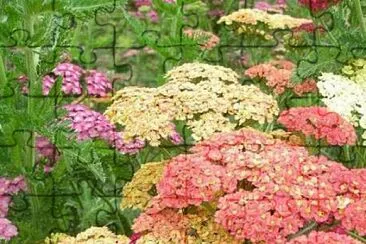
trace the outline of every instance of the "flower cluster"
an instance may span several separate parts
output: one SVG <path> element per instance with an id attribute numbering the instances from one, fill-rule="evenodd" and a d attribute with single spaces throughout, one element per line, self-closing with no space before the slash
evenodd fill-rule
<path id="1" fill-rule="evenodd" d="M 123 196 L 121 206 L 122 209 L 127 208 L 136 208 L 144 210 L 149 202 L 152 198 L 154 193 L 154 188 L 162 176 L 164 167 L 166 162 L 159 162 L 151 163 L 153 162 L 142 165 L 141 167 L 134 175 L 132 181 L 126 184 L 123 188 Z"/>
<path id="2" fill-rule="evenodd" d="M 303 235 L 299 237 L 288 242 L 290 244 L 338 244 L 360 244 L 363 243 L 350 237 L 346 235 L 339 234 L 332 232 L 312 232 L 307 236 Z"/>
<path id="3" fill-rule="evenodd" d="M 328 144 L 333 145 L 353 145 L 356 143 L 357 137 L 355 130 L 351 124 L 336 113 L 331 111 L 324 107 L 317 107 L 297 107 L 281 112 L 278 122 L 282 124 L 290 131 L 299 131 L 303 133 L 307 136 L 312 135 L 317 139 L 325 139 Z"/>
<path id="4" fill-rule="evenodd" d="M 178 240 L 188 240 L 205 236 L 205 240 L 215 240 L 216 233 L 213 229 L 220 228 L 221 237 L 230 234 L 237 240 L 227 238 L 229 243 L 248 239 L 256 243 L 287 243 L 287 239 L 313 221 L 320 225 L 337 224 L 345 230 L 355 230 L 361 235 L 366 234 L 366 220 L 365 215 L 366 169 L 348 169 L 341 164 L 330 160 L 323 156 L 311 156 L 304 147 L 293 145 L 253 129 L 245 128 L 238 131 L 216 134 L 210 138 L 200 142 L 191 149 L 191 154 L 178 156 L 168 161 L 160 180 L 156 185 L 157 195 L 152 198 L 149 207 L 134 221 L 133 230 L 142 234 L 141 240 L 153 240 L 167 243 L 174 238 Z M 359 243 L 348 237 L 333 233 L 313 232 L 307 237 L 298 237 L 289 243 L 322 243 L 326 240 L 342 243 Z M 205 229 L 212 216 L 216 226 L 201 235 L 200 228 Z M 207 219 L 199 224 L 194 220 Z M 319 238 L 319 242 L 313 240 Z"/>
<path id="5" fill-rule="evenodd" d="M 318 91 L 317 86 L 317 84 L 315 80 L 311 79 L 308 79 L 299 84 L 294 85 L 293 90 L 296 95 L 301 96 L 306 93 L 315 93 Z"/>
<path id="6" fill-rule="evenodd" d="M 331 73 L 323 73 L 319 78 L 317 84 L 319 91 L 322 96 L 322 102 L 332 111 L 336 112 L 344 118 L 355 126 L 357 126 L 365 130 L 366 128 L 366 88 L 363 86 L 354 82 L 346 77 L 340 75 L 336 75 Z M 362 136 L 363 139 L 366 139 L 366 132 Z"/>
<path id="7" fill-rule="evenodd" d="M 135 153 L 143 147 L 144 147 L 144 142 L 137 140 L 131 141 L 127 143 L 123 141 L 121 133 L 117 132 L 115 126 L 110 123 L 105 116 L 97 112 L 92 110 L 85 106 L 76 104 L 77 105 L 67 105 L 64 107 L 68 113 L 64 119 L 71 122 L 70 126 L 77 134 L 77 140 L 100 139 L 105 141 L 114 147 L 119 151 L 123 153 Z"/>
<path id="8" fill-rule="evenodd" d="M 325 10 L 332 6 L 333 5 L 337 4 L 342 1 L 340 0 L 298 0 L 298 2 L 302 5 L 307 7 L 313 11 L 318 11 Z"/>
<path id="9" fill-rule="evenodd" d="M 45 161 L 44 170 L 45 173 L 51 172 L 54 166 L 58 160 L 60 156 L 60 154 L 58 150 L 55 145 L 50 142 L 46 137 L 38 136 L 36 139 L 36 144 L 35 144 L 37 152 L 37 163 L 42 163 L 40 162 Z"/>
<path id="10" fill-rule="evenodd" d="M 286 5 L 284 3 L 280 3 L 284 1 L 277 1 L 277 3 L 275 4 L 271 4 L 265 1 L 259 1 L 255 3 L 254 8 L 259 9 L 263 11 L 270 12 L 278 13 L 282 14 Z"/>
<path id="11" fill-rule="evenodd" d="M 192 131 L 192 137 L 197 141 L 208 137 L 216 132 L 233 130 L 236 125 L 241 125 L 249 121 L 257 121 L 262 124 L 273 121 L 274 117 L 278 112 L 278 107 L 274 98 L 260 91 L 260 89 L 252 85 L 246 86 L 240 84 L 236 73 L 230 69 L 219 66 L 197 63 L 187 63 L 168 72 L 166 76 L 167 82 L 162 86 L 155 88 L 127 87 L 117 92 L 113 99 L 113 103 L 107 110 L 105 114 L 112 122 L 124 126 L 124 137 L 127 141 L 136 138 L 149 141 L 152 146 L 158 146 L 161 139 L 169 139 L 176 133 L 173 121 L 184 120 Z M 233 117 L 232 121 L 228 117 Z"/>
<path id="12" fill-rule="evenodd" d="M 273 39 L 273 31 L 278 30 L 293 29 L 307 23 L 312 23 L 312 20 L 299 18 L 295 18 L 287 15 L 277 14 L 271 14 L 259 9 L 241 9 L 235 12 L 234 12 L 229 15 L 221 17 L 218 23 L 224 23 L 227 25 L 234 25 L 234 27 L 239 34 L 244 33 L 261 37 L 265 38 L 267 40 Z"/>
<path id="13" fill-rule="evenodd" d="M 44 241 L 47 244 L 55 244 L 53 243 L 62 244 L 68 244 L 72 243 L 79 244 L 94 243 L 129 244 L 131 240 L 127 237 L 122 235 L 117 235 L 113 233 L 106 227 L 90 227 L 90 228 L 80 233 L 75 237 L 69 236 L 65 234 L 59 233 L 54 233 Z"/>
<path id="14" fill-rule="evenodd" d="M 266 80 L 266 85 L 274 90 L 275 94 L 282 94 L 286 88 L 292 88 L 293 84 L 290 82 L 291 78 L 291 74 L 295 66 L 292 62 L 284 60 L 278 61 L 272 61 L 267 63 L 256 65 L 250 68 L 245 71 L 245 75 L 249 76 L 251 79 L 258 77 Z"/>
<path id="15" fill-rule="evenodd" d="M 190 29 L 185 29 L 183 33 L 187 36 L 195 40 L 202 42 L 203 43 L 199 43 L 200 46 L 202 50 L 209 50 L 213 48 L 219 44 L 220 40 L 220 38 L 214 34 L 213 33 L 197 29 L 192 29 L 188 28 Z"/>
<path id="16" fill-rule="evenodd" d="M 134 5 L 137 10 L 138 11 L 134 12 L 135 16 L 141 19 L 148 19 L 153 23 L 157 23 L 159 20 L 159 16 L 157 11 L 153 9 L 153 5 L 151 0 L 134 0 Z M 175 0 L 164 0 L 164 2 L 168 4 L 172 4 L 175 3 Z"/>
<path id="17" fill-rule="evenodd" d="M 18 234 L 16 226 L 13 225 L 10 220 L 6 218 L 8 214 L 9 208 L 10 203 L 11 205 L 11 195 L 14 195 L 21 191 L 26 191 L 26 186 L 24 178 L 21 175 L 13 179 L 10 179 L 2 177 L 0 179 L 0 239 L 10 240 L 10 239 Z"/>
<path id="18" fill-rule="evenodd" d="M 84 80 L 85 78 L 87 91 L 89 95 L 99 96 L 101 97 L 106 96 L 108 92 L 112 91 L 112 85 L 111 83 L 104 74 L 95 70 L 91 70 L 85 71 L 80 66 L 70 63 L 59 63 L 53 71 L 54 72 L 43 77 L 43 94 L 47 96 L 54 85 L 58 77 L 62 77 L 62 91 L 68 95 L 73 94 L 80 95 L 82 92 L 82 85 L 81 80 L 83 76 Z"/>
<path id="19" fill-rule="evenodd" d="M 360 85 L 365 87 L 366 85 L 366 60 L 362 59 L 357 59 L 350 63 L 350 64 L 343 67 L 342 72 L 343 74 L 356 83 Z"/>

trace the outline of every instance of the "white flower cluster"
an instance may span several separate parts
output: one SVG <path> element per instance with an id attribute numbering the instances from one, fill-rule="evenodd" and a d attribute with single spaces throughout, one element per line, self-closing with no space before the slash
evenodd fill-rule
<path id="1" fill-rule="evenodd" d="M 336 75 L 332 73 L 323 73 L 319 78 L 319 80 L 317 84 L 319 91 L 322 96 L 322 102 L 331 110 L 337 113 L 357 127 L 360 127 L 366 130 L 366 92 L 366 87 L 360 85 L 351 80 L 346 77 L 340 75 Z M 362 139 L 366 139 L 366 131 L 362 135 Z M 366 146 L 366 141 L 364 143 Z"/>

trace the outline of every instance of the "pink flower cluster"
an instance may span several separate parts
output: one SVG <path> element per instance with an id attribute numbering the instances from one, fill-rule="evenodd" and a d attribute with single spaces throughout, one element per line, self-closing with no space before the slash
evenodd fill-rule
<path id="1" fill-rule="evenodd" d="M 46 137 L 45 137 L 40 136 L 36 138 L 37 161 L 37 163 L 42 163 L 40 162 L 44 160 L 46 163 L 44 166 L 44 173 L 48 173 L 52 171 L 54 166 L 58 160 L 60 156 L 60 154 L 55 145 L 50 142 Z"/>
<path id="2" fill-rule="evenodd" d="M 117 132 L 115 126 L 108 121 L 105 116 L 97 112 L 92 110 L 85 106 L 76 104 L 77 105 L 66 105 L 65 108 L 68 112 L 68 113 L 65 119 L 72 122 L 70 126 L 77 134 L 78 141 L 79 140 L 96 139 L 100 139 L 105 141 L 114 147 L 118 150 L 123 153 L 135 153 L 144 147 L 144 141 L 136 140 L 128 143 L 123 141 L 121 134 Z"/>
<path id="3" fill-rule="evenodd" d="M 289 244 L 360 244 L 363 243 L 350 237 L 346 235 L 344 235 L 332 232 L 312 232 L 307 236 L 303 235 L 287 243 Z"/>
<path id="4" fill-rule="evenodd" d="M 0 239 L 10 240 L 10 239 L 18 234 L 17 229 L 6 217 L 8 213 L 9 207 L 11 203 L 11 195 L 17 194 L 18 192 L 26 190 L 26 185 L 23 176 L 19 176 L 11 180 L 6 178 L 1 177 L 0 180 Z"/>
<path id="5" fill-rule="evenodd" d="M 20 86 L 21 90 L 22 93 L 24 94 L 28 94 L 29 92 L 29 80 L 27 76 L 23 75 L 22 75 L 18 77 L 17 80 Z"/>
<path id="6" fill-rule="evenodd" d="M 222 0 L 215 0 L 211 1 L 207 1 L 211 4 L 212 8 L 209 10 L 208 15 L 213 18 L 217 18 L 222 16 L 226 13 L 225 12 L 222 5 L 224 1 Z"/>
<path id="7" fill-rule="evenodd" d="M 271 4 L 265 1 L 259 1 L 255 3 L 254 8 L 269 12 L 283 13 L 283 11 L 286 6 L 286 5 L 283 0 L 281 1 L 282 0 L 276 2 L 278 3 L 275 4 Z"/>
<path id="8" fill-rule="evenodd" d="M 248 239 L 254 242 L 275 243 L 286 243 L 289 235 L 296 233 L 308 223 L 315 220 L 319 225 L 337 223 L 345 230 L 355 230 L 362 235 L 366 234 L 366 169 L 348 169 L 341 164 L 330 160 L 323 156 L 311 156 L 304 147 L 295 146 L 255 130 L 245 128 L 234 132 L 217 134 L 209 139 L 199 143 L 191 149 L 191 154 L 178 156 L 170 160 L 165 169 L 162 178 L 156 187 L 158 195 L 153 198 L 150 206 L 136 221 L 134 227 L 135 232 L 147 231 L 159 236 L 158 224 L 154 225 L 158 219 L 178 219 L 171 217 L 171 212 L 164 217 L 166 211 L 174 211 L 184 221 L 180 210 L 193 205 L 197 206 L 209 202 L 214 206 L 218 202 L 215 212 L 215 221 L 219 224 L 238 240 Z M 326 240 L 345 240 L 348 244 L 351 239 L 335 234 L 319 232 L 303 238 Z M 173 227 L 185 225 L 175 223 Z M 145 222 L 149 225 L 140 228 Z M 321 241 L 305 243 L 324 243 Z"/>
<path id="9" fill-rule="evenodd" d="M 81 80 L 84 74 L 86 83 L 87 91 L 89 95 L 99 96 L 101 97 L 106 96 L 108 92 L 112 91 L 112 85 L 111 83 L 104 74 L 95 70 L 84 71 L 81 67 L 74 64 L 68 63 L 61 63 L 57 65 L 52 74 L 47 75 L 43 77 L 43 94 L 48 95 L 51 89 L 54 85 L 58 76 L 62 78 L 62 91 L 66 94 L 73 94 L 80 95 L 82 92 L 82 85 Z"/>
<path id="10" fill-rule="evenodd" d="M 294 93 L 299 96 L 301 96 L 306 93 L 314 93 L 318 91 L 316 81 L 312 79 L 307 79 L 309 80 L 306 80 L 300 84 L 296 84 L 293 89 Z"/>
<path id="11" fill-rule="evenodd" d="M 150 0 L 135 0 L 134 3 L 134 4 L 137 9 L 136 13 L 135 11 L 135 16 L 141 19 L 146 19 L 144 18 L 148 17 L 152 23 L 156 23 L 159 21 L 159 17 L 157 12 L 152 8 L 152 1 Z M 175 0 L 164 0 L 164 2 L 168 4 L 172 4 L 175 3 Z M 148 8 L 146 10 L 142 11 L 142 10 L 141 6 L 142 7 Z"/>
<path id="12" fill-rule="evenodd" d="M 337 4 L 342 1 L 340 0 L 298 0 L 298 2 L 302 5 L 307 7 L 311 10 L 314 11 L 318 11 L 325 10 L 332 6 L 333 5 Z"/>
<path id="13" fill-rule="evenodd" d="M 330 111 L 324 107 L 318 107 L 315 106 L 311 107 L 301 107 L 291 108 L 282 112 L 279 117 L 278 122 L 282 124 L 290 131 L 300 131 L 307 136 L 312 135 L 317 139 L 325 139 L 328 144 L 333 145 L 353 145 L 356 143 L 357 137 L 354 127 L 348 122 L 336 113 Z"/>
<path id="14" fill-rule="evenodd" d="M 292 88 L 293 85 L 290 83 L 291 74 L 295 66 L 292 62 L 284 60 L 274 61 L 267 63 L 256 65 L 250 68 L 245 71 L 245 75 L 249 76 L 251 78 L 258 78 L 265 79 L 267 87 L 273 88 L 276 94 L 282 94 L 286 88 Z"/>

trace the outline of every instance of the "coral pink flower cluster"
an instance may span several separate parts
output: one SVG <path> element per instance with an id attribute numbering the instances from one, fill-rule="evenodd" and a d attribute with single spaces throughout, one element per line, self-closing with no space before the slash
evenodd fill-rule
<path id="1" fill-rule="evenodd" d="M 349 170 L 341 164 L 330 160 L 323 156 L 311 156 L 304 147 L 295 146 L 255 130 L 245 128 L 234 132 L 217 134 L 209 139 L 199 143 L 191 149 L 191 154 L 174 157 L 166 166 L 162 177 L 156 188 L 158 193 L 152 200 L 150 207 L 136 219 L 135 224 L 133 228 L 135 232 L 149 232 L 156 236 L 162 235 L 166 238 L 167 233 L 162 233 L 163 226 L 158 225 L 165 219 L 174 219 L 175 230 L 181 230 L 185 224 L 184 219 L 181 215 L 187 207 L 209 204 L 215 213 L 215 221 L 219 224 L 238 240 L 248 239 L 254 242 L 275 243 L 286 243 L 289 235 L 296 233 L 308 223 L 315 221 L 319 225 L 333 223 L 337 223 L 346 230 L 355 230 L 361 235 L 366 234 L 366 199 L 364 194 L 366 190 L 366 169 Z M 347 243 L 359 243 L 339 234 L 318 232 L 302 238 L 310 241 L 305 243 L 324 243 L 323 241 L 317 242 L 310 242 L 315 238 L 322 240 L 343 240 Z M 178 219 L 184 222 L 177 224 Z M 294 241 L 289 243 L 298 243 Z"/>
<path id="2" fill-rule="evenodd" d="M 77 105 L 66 105 L 65 108 L 68 112 L 67 117 L 66 115 L 65 119 L 72 122 L 70 126 L 77 134 L 77 140 L 100 139 L 105 141 L 114 147 L 118 150 L 123 153 L 135 153 L 139 150 L 144 147 L 144 142 L 140 140 L 137 140 L 127 143 L 123 141 L 122 136 L 118 131 L 117 133 L 115 126 L 108 121 L 105 116 L 97 112 L 92 110 L 85 106 L 76 104 Z"/>
<path id="3" fill-rule="evenodd" d="M 16 226 L 15 226 L 6 218 L 8 213 L 9 207 L 11 203 L 11 195 L 17 194 L 18 192 L 26 190 L 26 185 L 23 176 L 18 176 L 17 178 L 11 179 L 1 177 L 0 180 L 0 239 L 10 240 L 10 239 L 18 234 Z"/>
<path id="4" fill-rule="evenodd" d="M 307 136 L 312 135 L 317 139 L 325 139 L 328 144 L 333 145 L 353 145 L 356 143 L 357 137 L 354 127 L 350 123 L 334 112 L 329 111 L 326 107 L 318 107 L 314 106 L 312 107 L 301 107 L 291 108 L 282 112 L 279 117 L 278 122 L 282 124 L 290 131 L 300 131 Z"/>
<path id="5" fill-rule="evenodd" d="M 337 4 L 342 1 L 340 0 L 298 0 L 299 3 L 307 7 L 313 11 L 318 11 L 325 10 L 332 6 L 333 5 Z"/>
<path id="6" fill-rule="evenodd" d="M 349 236 L 336 233 L 332 232 L 312 232 L 307 236 L 303 235 L 289 242 L 289 244 L 360 244 L 363 243 L 350 237 Z"/>
<path id="7" fill-rule="evenodd" d="M 36 138 L 36 143 L 37 157 L 37 161 L 38 165 L 42 161 L 44 160 L 46 164 L 44 166 L 44 172 L 47 173 L 51 172 L 55 164 L 58 160 L 60 156 L 60 154 L 55 145 L 50 142 L 46 137 L 44 137 L 40 136 Z"/>
<path id="8" fill-rule="evenodd" d="M 318 91 L 316 81 L 312 79 L 308 79 L 301 83 L 294 86 L 293 90 L 296 95 L 301 96 L 306 93 L 314 93 Z"/>
<path id="9" fill-rule="evenodd" d="M 66 94 L 73 94 L 80 95 L 82 92 L 82 86 L 81 79 L 84 74 L 86 83 L 87 91 L 89 95 L 99 96 L 101 97 L 106 96 L 108 92 L 112 91 L 112 84 L 104 74 L 95 70 L 84 71 L 81 67 L 71 63 L 60 63 L 53 71 L 53 73 L 48 75 L 44 76 L 43 81 L 43 94 L 48 95 L 51 89 L 54 85 L 56 81 L 57 77 L 62 77 L 62 91 Z"/>
<path id="10" fill-rule="evenodd" d="M 293 85 L 290 83 L 291 74 L 295 66 L 292 62 L 284 60 L 279 61 L 274 61 L 267 63 L 256 65 L 250 68 L 245 71 L 245 75 L 249 76 L 251 78 L 258 78 L 265 79 L 267 87 L 273 88 L 276 94 L 282 94 L 286 88 L 292 88 Z"/>

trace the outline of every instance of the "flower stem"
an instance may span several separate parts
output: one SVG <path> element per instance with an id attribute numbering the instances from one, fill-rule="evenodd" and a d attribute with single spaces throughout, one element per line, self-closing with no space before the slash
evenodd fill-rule
<path id="1" fill-rule="evenodd" d="M 289 238 L 286 239 L 291 240 L 300 236 L 308 233 L 315 229 L 318 225 L 318 223 L 314 221 L 311 222 L 306 226 L 302 229 L 296 233 L 289 236 L 287 237 Z"/>
<path id="2" fill-rule="evenodd" d="M 2 55 L 2 53 L 0 50 L 0 96 L 1 96 L 4 90 L 7 83 L 7 79 L 5 65 Z"/>
<path id="3" fill-rule="evenodd" d="M 363 14 L 361 5 L 360 0 L 353 0 L 354 4 L 355 13 L 360 25 L 362 34 L 365 39 L 366 37 L 366 24 L 363 17 Z"/>
<path id="4" fill-rule="evenodd" d="M 366 239 L 353 232 L 349 231 L 348 230 L 347 234 L 355 239 L 356 239 L 363 243 L 366 243 Z"/>

